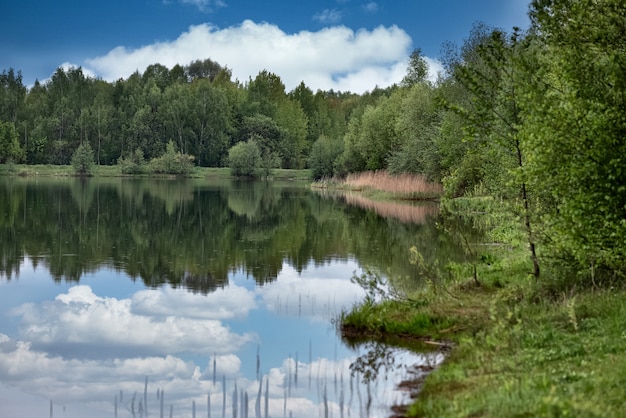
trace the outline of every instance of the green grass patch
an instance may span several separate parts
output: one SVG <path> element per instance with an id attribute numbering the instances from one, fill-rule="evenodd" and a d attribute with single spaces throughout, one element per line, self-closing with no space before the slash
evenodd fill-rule
<path id="1" fill-rule="evenodd" d="M 28 177 L 41 176 L 64 177 L 75 176 L 74 168 L 70 165 L 35 165 L 13 164 L 0 164 L 0 175 L 8 175 Z M 149 178 L 147 177 L 161 178 L 176 177 L 169 175 L 145 174 L 130 175 L 121 173 L 121 168 L 117 165 L 108 166 L 100 165 L 94 165 L 92 171 L 92 177 L 130 177 Z M 275 180 L 311 181 L 312 177 L 312 170 L 277 169 L 273 169 L 271 179 Z M 185 177 L 192 178 L 233 178 L 230 169 L 226 167 L 215 168 L 213 167 L 194 167 L 191 173 Z"/>

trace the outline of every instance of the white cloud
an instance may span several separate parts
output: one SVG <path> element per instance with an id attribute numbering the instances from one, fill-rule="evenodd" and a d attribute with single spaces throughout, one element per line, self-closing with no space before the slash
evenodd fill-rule
<path id="1" fill-rule="evenodd" d="M 342 26 L 328 27 L 315 32 L 303 31 L 289 35 L 275 25 L 245 20 L 242 24 L 221 29 L 208 24 L 192 26 L 173 41 L 158 42 L 135 49 L 119 46 L 103 56 L 86 60 L 87 67 L 104 79 L 111 81 L 127 77 L 136 70 L 143 72 L 148 65 L 159 63 L 170 68 L 177 64 L 185 65 L 194 60 L 210 58 L 231 69 L 235 78 L 244 81 L 254 77 L 264 69 L 279 75 L 289 91 L 303 81 L 312 89 L 360 92 L 371 91 L 375 86 L 384 87 L 400 82 L 405 72 L 412 41 L 405 31 L 395 26 L 356 31 Z"/>
<path id="2" fill-rule="evenodd" d="M 132 298 L 133 312 L 139 314 L 164 317 L 171 316 L 178 316 L 197 319 L 219 319 L 244 318 L 250 310 L 256 308 L 254 293 L 242 287 L 231 284 L 229 286 L 206 295 L 191 293 L 185 289 L 164 288 L 157 290 L 145 290 L 135 293 Z"/>
<path id="3" fill-rule="evenodd" d="M 324 9 L 323 11 L 318 13 L 313 16 L 313 20 L 315 20 L 323 24 L 335 24 L 341 21 L 342 17 L 342 12 L 336 9 Z"/>
<path id="4" fill-rule="evenodd" d="M 118 398 L 120 411 L 128 408 L 135 393 L 138 401 L 143 398 L 144 380 L 148 375 L 148 402 L 153 416 L 157 414 L 159 400 L 156 396 L 157 389 L 165 391 L 166 407 L 173 404 L 177 413 L 189 416 L 192 400 L 202 409 L 206 403 L 206 397 L 210 392 L 214 415 L 221 412 L 223 391 L 222 376 L 226 375 L 227 413 L 231 416 L 232 394 L 235 383 L 249 395 L 249 411 L 254 410 L 259 384 L 255 379 L 242 376 L 242 360 L 231 354 L 217 356 L 217 377 L 215 385 L 212 380 L 212 358 L 203 375 L 196 363 L 169 355 L 162 357 L 143 357 L 108 360 L 91 360 L 69 359 L 35 350 L 27 342 L 12 340 L 0 332 L 0 395 L 4 394 L 5 385 L 15 392 L 2 406 L 16 411 L 13 416 L 31 416 L 25 413 L 34 404 L 45 411 L 50 399 L 54 400 L 56 407 L 67 404 L 68 410 L 63 416 L 82 416 L 71 411 L 90 411 L 89 417 L 112 416 L 114 396 Z M 373 418 L 388 416 L 388 405 L 400 401 L 409 401 L 408 394 L 395 389 L 395 385 L 411 373 L 411 364 L 439 364 L 443 359 L 441 353 L 423 356 L 399 348 L 389 355 L 396 363 L 389 369 L 377 369 L 387 377 L 378 380 L 368 389 L 360 383 L 360 378 L 350 374 L 350 365 L 359 353 L 339 359 L 318 358 L 308 362 L 298 361 L 297 366 L 294 358 L 286 358 L 278 365 L 269 369 L 263 376 L 262 396 L 265 397 L 265 382 L 269 381 L 269 410 L 272 416 L 282 416 L 287 393 L 286 407 L 296 416 L 306 418 L 321 416 L 327 405 L 334 416 L 339 416 L 341 407 L 358 414 L 362 407 L 360 397 L 372 396 L 373 408 L 368 415 Z M 96 302 L 87 292 L 74 299 Z M 324 406 L 323 393 L 327 394 L 328 404 Z M 35 394 L 41 398 L 25 396 L 26 393 Z M 340 403 L 343 392 L 344 404 Z"/>
<path id="5" fill-rule="evenodd" d="M 363 5 L 364 10 L 367 12 L 374 13 L 378 11 L 379 7 L 377 3 L 373 1 L 371 1 Z"/>
<path id="6" fill-rule="evenodd" d="M 277 281 L 257 289 L 267 310 L 287 316 L 297 316 L 314 320 L 327 322 L 337 316 L 344 309 L 348 309 L 355 303 L 363 299 L 364 293 L 362 288 L 346 279 L 352 275 L 357 266 L 351 263 L 346 264 L 346 269 L 333 267 L 328 269 L 331 276 L 326 275 L 323 266 L 313 269 L 317 277 L 309 275 L 304 280 L 292 267 L 284 263 Z"/>
<path id="7" fill-rule="evenodd" d="M 189 4 L 197 7 L 200 11 L 211 12 L 218 8 L 226 7 L 226 3 L 220 0 L 180 0 L 181 3 L 185 4 Z"/>
<path id="8" fill-rule="evenodd" d="M 217 352 L 224 353 L 236 351 L 244 344 L 256 338 L 251 334 L 238 335 L 232 332 L 218 320 L 186 317 L 173 314 L 165 303 L 175 303 L 171 294 L 163 297 L 164 305 L 158 313 L 167 315 L 162 317 L 150 315 L 150 300 L 141 291 L 139 296 L 133 299 L 120 299 L 100 297 L 94 294 L 89 286 L 79 285 L 69 289 L 67 293 L 58 295 L 53 302 L 45 302 L 39 305 L 31 304 L 24 304 L 13 311 L 14 315 L 20 316 L 20 336 L 38 347 L 44 347 L 53 352 L 66 350 L 69 346 L 76 355 L 88 355 L 95 352 L 100 356 L 109 351 L 114 357 L 123 354 L 132 355 L 136 350 L 156 354 L 165 354 L 186 352 L 205 353 Z M 133 307 L 136 300 L 139 310 L 147 315 L 135 313 Z M 159 295 L 153 299 L 160 300 Z"/>

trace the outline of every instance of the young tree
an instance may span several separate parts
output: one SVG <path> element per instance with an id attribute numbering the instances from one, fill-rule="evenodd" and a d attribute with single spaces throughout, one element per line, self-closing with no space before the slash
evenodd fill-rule
<path id="1" fill-rule="evenodd" d="M 3 71 L 0 75 L 0 121 L 10 121 L 17 124 L 18 114 L 24 106 L 24 104 L 27 89 L 22 82 L 22 74 L 18 70 L 17 75 L 12 67 L 7 71 Z"/>
<path id="2" fill-rule="evenodd" d="M 482 155 L 488 155 L 490 166 L 485 168 L 485 179 L 491 181 L 489 190 L 492 194 L 507 197 L 516 197 L 511 194 L 510 185 L 514 185 L 521 204 L 521 210 L 528 241 L 530 255 L 533 265 L 533 275 L 539 279 L 540 271 L 532 222 L 532 211 L 528 186 L 525 177 L 526 160 L 520 130 L 523 120 L 521 105 L 522 99 L 522 92 L 526 86 L 526 75 L 517 63 L 517 57 L 524 55 L 523 45 L 517 32 L 509 37 L 501 30 L 488 30 L 485 26 L 479 25 L 474 30 L 462 51 L 462 57 L 453 61 L 449 67 L 453 77 L 467 92 L 467 100 L 459 104 L 447 102 L 446 107 L 464 118 L 465 139 L 472 142 L 466 156 L 472 158 Z"/>
<path id="3" fill-rule="evenodd" d="M 206 79 L 200 79 L 191 84 L 191 108 L 190 121 L 194 136 L 192 151 L 197 158 L 199 166 L 220 166 L 227 153 L 228 141 L 231 129 L 232 108 L 229 103 L 227 95 L 222 88 L 215 86 Z"/>
<path id="4" fill-rule="evenodd" d="M 422 57 L 421 49 L 417 48 L 411 54 L 409 60 L 409 64 L 407 69 L 407 73 L 403 79 L 401 84 L 406 87 L 410 87 L 416 84 L 423 83 L 427 81 L 428 75 L 428 64 L 423 56 Z"/>
<path id="5" fill-rule="evenodd" d="M 15 161 L 20 160 L 23 155 L 23 151 L 20 147 L 18 139 L 18 135 L 12 122 L 6 122 L 0 121 L 0 163 L 5 163 L 8 161 Z"/>
<path id="6" fill-rule="evenodd" d="M 230 149 L 228 155 L 228 164 L 233 175 L 237 177 L 250 177 L 254 178 L 259 176 L 261 172 L 261 153 L 258 146 L 254 140 L 250 140 L 245 142 L 240 142 Z"/>
<path id="7" fill-rule="evenodd" d="M 321 136 L 313 145 L 308 160 L 308 166 L 312 169 L 314 179 L 319 179 L 325 177 L 334 177 L 337 160 L 343 151 L 343 142 L 340 140 L 335 139 L 335 140 L 325 136 Z"/>
<path id="8" fill-rule="evenodd" d="M 71 160 L 71 164 L 74 169 L 76 174 L 83 176 L 91 175 L 92 170 L 94 163 L 94 154 L 92 148 L 88 142 L 85 142 L 78 147 L 73 154 Z"/>

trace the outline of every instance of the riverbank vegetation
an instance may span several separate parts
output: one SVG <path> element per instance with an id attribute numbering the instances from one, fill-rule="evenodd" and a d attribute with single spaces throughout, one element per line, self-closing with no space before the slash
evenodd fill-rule
<path id="1" fill-rule="evenodd" d="M 341 318 L 346 339 L 358 332 L 378 339 L 388 335 L 406 335 L 450 348 L 445 364 L 425 380 L 419 397 L 406 413 L 410 416 L 454 417 L 461 416 L 623 416 L 626 379 L 623 322 L 625 316 L 626 228 L 625 158 L 626 58 L 621 40 L 614 35 L 626 31 L 624 9 L 616 1 L 537 0 L 530 4 L 531 29 L 525 33 L 515 30 L 510 34 L 477 26 L 461 49 L 451 48 L 446 67 L 451 76 L 442 83 L 436 101 L 444 109 L 438 134 L 455 127 L 465 140 L 460 143 L 432 141 L 434 154 L 446 158 L 454 144 L 455 164 L 443 173 L 442 229 L 454 224 L 458 239 L 465 244 L 467 259 L 461 263 L 426 262 L 417 250 L 409 256 L 427 284 L 421 289 L 401 295 L 370 297 Z M 360 281 L 373 290 L 386 287 L 370 285 L 386 279 L 374 276 Z M 481 233 L 483 238 L 470 237 L 463 225 Z"/>
<path id="2" fill-rule="evenodd" d="M 76 176 L 75 168 L 71 165 L 42 165 L 44 164 L 31 165 L 10 163 L 0 165 L 0 175 L 8 176 L 31 177 L 67 177 Z M 167 174 L 159 174 L 146 172 L 129 174 L 124 172 L 122 167 L 118 165 L 107 166 L 103 165 L 94 165 L 91 170 L 91 176 L 96 177 L 173 177 L 173 175 Z M 183 177 L 194 179 L 213 178 L 234 178 L 231 170 L 226 167 L 195 167 Z M 310 182 L 312 178 L 311 171 L 306 169 L 273 169 L 269 177 L 273 180 L 289 180 L 306 182 Z"/>
<path id="3" fill-rule="evenodd" d="M 440 183 L 428 181 L 423 175 L 408 173 L 393 175 L 385 171 L 366 172 L 351 173 L 341 179 L 335 178 L 323 178 L 316 181 L 311 185 L 315 189 L 329 189 L 360 192 L 360 194 L 382 200 L 413 200 L 420 201 L 437 200 L 443 193 L 443 189 Z"/>
<path id="4" fill-rule="evenodd" d="M 368 291 L 368 297 L 340 318 L 342 337 L 348 341 L 364 339 L 386 340 L 391 336 L 422 340 L 428 345 L 441 349 L 447 357 L 443 365 L 418 384 L 419 397 L 398 416 L 454 417 L 467 416 L 509 417 L 514 416 L 585 416 L 619 417 L 623 415 L 626 355 L 623 348 L 626 340 L 622 325 L 626 312 L 626 292 L 621 282 L 598 284 L 580 281 L 575 284 L 562 276 L 551 274 L 537 281 L 532 274 L 533 266 L 528 256 L 523 229 L 494 201 L 475 198 L 461 198 L 453 203 L 445 201 L 440 226 L 454 232 L 460 241 L 466 243 L 464 260 L 441 263 L 437 258 L 428 260 L 414 247 L 408 257 L 425 284 L 422 288 L 396 293 L 388 290 L 403 288 L 394 281 L 372 273 L 353 279 Z M 468 239 L 469 231 L 481 233 Z"/>

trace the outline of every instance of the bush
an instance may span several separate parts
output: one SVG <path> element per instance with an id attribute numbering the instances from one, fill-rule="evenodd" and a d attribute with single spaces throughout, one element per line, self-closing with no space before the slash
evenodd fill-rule
<path id="1" fill-rule="evenodd" d="M 139 147 L 135 152 L 131 152 L 128 156 L 119 158 L 117 163 L 120 167 L 122 174 L 141 174 L 145 173 L 147 169 L 143 151 Z"/>
<path id="2" fill-rule="evenodd" d="M 170 140 L 167 145 L 165 153 L 159 157 L 153 159 L 150 164 L 153 173 L 164 174 L 187 175 L 191 173 L 193 169 L 193 160 L 196 158 L 187 154 L 183 154 L 176 151 L 174 143 Z"/>
<path id="3" fill-rule="evenodd" d="M 240 142 L 230 149 L 228 155 L 228 164 L 233 175 L 237 177 L 259 177 L 261 173 L 262 162 L 261 155 L 259 148 L 254 140 L 250 140 L 246 142 Z"/>
<path id="4" fill-rule="evenodd" d="M 71 160 L 71 164 L 74 169 L 76 174 L 81 175 L 90 175 L 94 164 L 94 154 L 92 149 L 89 143 L 85 142 L 79 146 L 73 154 Z"/>

